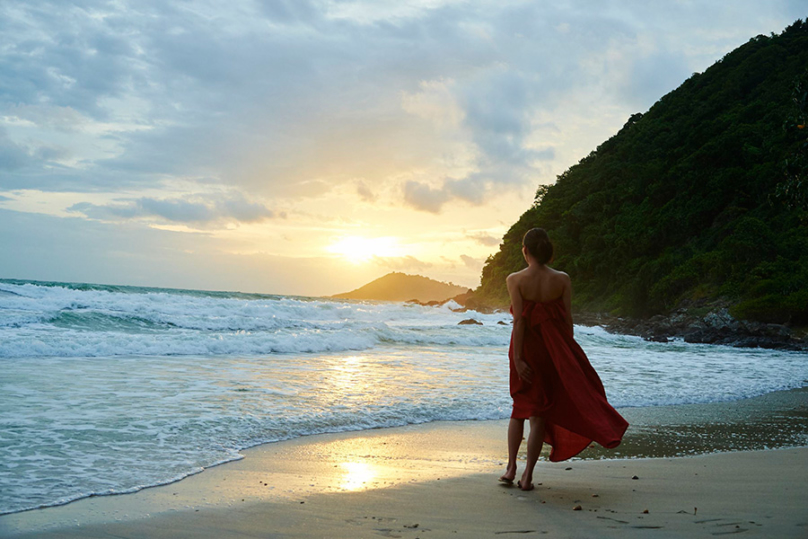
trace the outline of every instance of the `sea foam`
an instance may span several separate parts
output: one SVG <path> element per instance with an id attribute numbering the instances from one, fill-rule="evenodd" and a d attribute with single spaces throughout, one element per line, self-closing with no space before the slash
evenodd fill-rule
<path id="1" fill-rule="evenodd" d="M 346 301 L 230 293 L 0 281 L 0 485 L 0 513 L 56 504 L 91 495 L 129 492 L 151 485 L 167 483 L 213 465 L 240 457 L 239 451 L 253 445 L 312 434 L 421 423 L 430 421 L 506 418 L 510 412 L 507 348 L 510 336 L 509 315 L 453 311 L 454 305 L 427 307 L 412 304 Z M 609 400 L 618 408 L 727 401 L 808 385 L 806 354 L 683 343 L 651 343 L 635 337 L 610 334 L 601 328 L 576 327 L 576 336 L 603 380 Z M 475 318 L 484 325 L 457 325 L 464 318 Z"/>

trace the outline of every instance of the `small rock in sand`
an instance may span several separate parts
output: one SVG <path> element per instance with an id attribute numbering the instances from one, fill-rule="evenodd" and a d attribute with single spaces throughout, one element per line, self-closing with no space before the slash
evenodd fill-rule
<path id="1" fill-rule="evenodd" d="M 580 505 L 575 505 L 573 508 L 574 511 L 580 511 L 582 510 L 582 506 Z"/>
<path id="2" fill-rule="evenodd" d="M 630 479 L 634 480 L 638 480 L 639 478 L 639 477 L 635 475 L 636 476 L 634 476 Z"/>
<path id="3" fill-rule="evenodd" d="M 641 512 L 644 514 L 649 514 L 649 510 L 647 509 L 645 509 Z"/>

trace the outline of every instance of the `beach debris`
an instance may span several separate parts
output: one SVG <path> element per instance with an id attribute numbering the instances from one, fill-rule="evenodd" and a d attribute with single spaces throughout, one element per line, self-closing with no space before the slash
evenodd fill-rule
<path id="1" fill-rule="evenodd" d="M 599 497 L 599 494 L 592 494 L 592 497 L 595 498 Z"/>
<path id="2" fill-rule="evenodd" d="M 565 470 L 568 471 L 574 469 L 571 467 L 566 467 Z"/>
<path id="3" fill-rule="evenodd" d="M 644 514 L 649 514 L 649 510 L 647 509 L 645 509 L 641 512 Z"/>
<path id="4" fill-rule="evenodd" d="M 639 477 L 635 475 L 630 479 L 634 480 L 638 480 L 639 478 Z"/>
<path id="5" fill-rule="evenodd" d="M 420 524 L 416 523 L 412 525 L 406 525 L 405 523 L 404 527 L 407 528 L 414 529 L 419 527 L 419 525 Z"/>
<path id="6" fill-rule="evenodd" d="M 576 505 L 573 507 L 573 511 L 580 511 L 582 510 L 582 506 L 580 505 Z"/>
<path id="7" fill-rule="evenodd" d="M 694 517 L 697 513 L 697 507 L 694 507 Z"/>

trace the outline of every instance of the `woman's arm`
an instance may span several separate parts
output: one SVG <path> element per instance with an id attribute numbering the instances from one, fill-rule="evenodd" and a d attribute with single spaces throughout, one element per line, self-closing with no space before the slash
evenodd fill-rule
<path id="1" fill-rule="evenodd" d="M 514 274 L 507 276 L 506 283 L 510 297 L 514 321 L 512 336 L 513 344 L 513 355 L 514 363 L 521 380 L 526 383 L 530 383 L 533 373 L 529 366 L 524 360 L 522 356 L 524 340 L 525 325 L 525 321 L 522 315 L 523 307 L 523 300 L 518 285 L 518 277 Z"/>
<path id="2" fill-rule="evenodd" d="M 566 314 L 566 321 L 569 327 L 571 334 L 574 334 L 574 329 L 572 316 L 571 311 L 571 303 L 572 287 L 571 280 L 567 274 L 564 274 L 564 290 L 562 296 Z"/>

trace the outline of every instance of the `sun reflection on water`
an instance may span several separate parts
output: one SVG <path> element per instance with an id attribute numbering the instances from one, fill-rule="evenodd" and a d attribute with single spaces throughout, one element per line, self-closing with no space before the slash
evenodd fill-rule
<path id="1" fill-rule="evenodd" d="M 340 358 L 331 365 L 329 380 L 332 386 L 331 390 L 332 394 L 340 395 L 344 405 L 367 406 L 377 401 L 376 387 L 378 366 L 371 363 L 368 358 L 360 355 L 353 355 Z"/>

